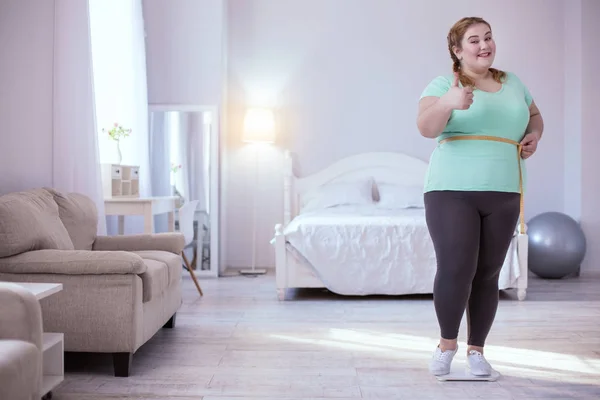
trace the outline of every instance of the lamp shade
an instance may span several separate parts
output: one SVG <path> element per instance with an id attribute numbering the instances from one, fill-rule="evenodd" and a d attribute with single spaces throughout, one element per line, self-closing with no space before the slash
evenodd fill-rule
<path id="1" fill-rule="evenodd" d="M 275 140 L 275 128 L 274 115 L 272 110 L 263 108 L 252 108 L 247 110 L 244 120 L 243 129 L 242 141 L 250 143 L 273 143 Z"/>

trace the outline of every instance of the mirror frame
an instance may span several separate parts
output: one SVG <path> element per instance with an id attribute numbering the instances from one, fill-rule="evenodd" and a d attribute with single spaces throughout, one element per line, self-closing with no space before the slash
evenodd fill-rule
<path id="1" fill-rule="evenodd" d="M 153 112 L 166 112 L 170 111 L 179 112 L 211 112 L 213 116 L 211 135 L 210 138 L 210 180 L 209 178 L 210 190 L 209 201 L 211 212 L 209 216 L 210 225 L 210 270 L 206 271 L 198 269 L 194 270 L 197 277 L 219 277 L 221 269 L 220 260 L 220 228 L 219 224 L 220 218 L 220 184 L 219 180 L 220 172 L 220 144 L 219 140 L 220 136 L 220 122 L 219 107 L 214 105 L 186 104 L 164 104 L 150 103 L 148 111 L 149 115 Z M 197 256 L 201 257 L 201 253 Z"/>

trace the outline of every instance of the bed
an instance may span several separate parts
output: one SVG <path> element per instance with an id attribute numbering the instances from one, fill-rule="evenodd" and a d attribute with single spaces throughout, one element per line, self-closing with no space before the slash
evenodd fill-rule
<path id="1" fill-rule="evenodd" d="M 305 177 L 296 177 L 292 153 L 286 151 L 284 164 L 283 197 L 283 220 L 275 226 L 275 234 L 272 243 L 275 247 L 277 292 L 280 300 L 286 299 L 286 288 L 325 288 L 337 294 L 350 296 L 432 294 L 436 269 L 436 258 L 425 220 L 422 189 L 428 163 L 402 153 L 386 152 L 372 152 L 353 155 L 338 161 L 318 172 Z M 500 290 L 516 289 L 518 300 L 525 300 L 527 287 L 527 235 L 516 230 L 501 271 L 499 286 Z"/>

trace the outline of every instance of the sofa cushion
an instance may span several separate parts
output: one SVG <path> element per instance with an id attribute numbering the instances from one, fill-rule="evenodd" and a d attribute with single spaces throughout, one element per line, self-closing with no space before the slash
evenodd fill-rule
<path id="1" fill-rule="evenodd" d="M 34 250 L 52 249 L 57 250 L 73 250 L 74 246 L 65 227 L 59 217 L 58 206 L 53 197 L 49 192 L 43 189 L 37 189 L 28 191 L 12 193 L 0 196 L 0 257 L 6 257 Z"/>
<path id="2" fill-rule="evenodd" d="M 142 251 L 133 251 L 132 253 L 139 255 L 142 259 L 147 260 L 152 260 L 160 262 L 165 264 L 167 268 L 168 278 L 168 287 L 180 281 L 182 276 L 182 261 L 181 256 L 168 252 L 164 251 L 148 250 Z"/>
<path id="3" fill-rule="evenodd" d="M 76 193 L 64 193 L 51 188 L 45 188 L 53 197 L 58 206 L 59 216 L 67 231 L 73 244 L 75 250 L 92 250 L 92 246 L 97 236 L 98 218 L 98 213 L 95 203 L 88 197 L 82 194 Z"/>
<path id="4" fill-rule="evenodd" d="M 168 277 L 168 266 L 163 262 L 147 259 L 143 259 L 148 269 L 143 273 L 139 275 L 142 280 L 142 301 L 145 303 L 163 294 L 168 287 L 169 278 Z"/>

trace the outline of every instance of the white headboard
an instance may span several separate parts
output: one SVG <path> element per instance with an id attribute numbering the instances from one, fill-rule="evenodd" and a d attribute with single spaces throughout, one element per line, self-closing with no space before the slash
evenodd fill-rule
<path id="1" fill-rule="evenodd" d="M 411 186 L 423 185 L 428 164 L 424 161 L 402 153 L 388 152 L 368 152 L 350 156 L 337 161 L 320 171 L 302 178 L 295 177 L 292 153 L 286 150 L 284 161 L 284 227 L 298 214 L 300 196 L 330 182 L 358 180 L 371 177 L 378 183 L 386 183 Z"/>

